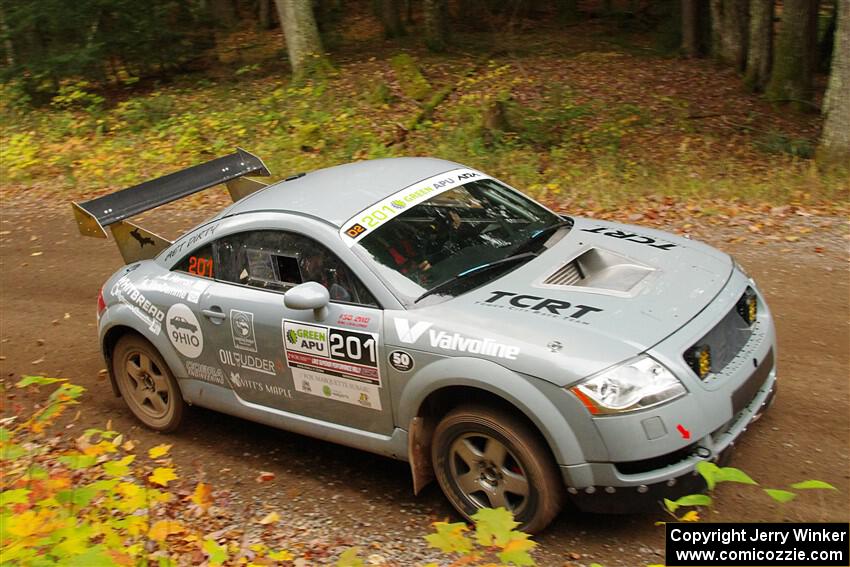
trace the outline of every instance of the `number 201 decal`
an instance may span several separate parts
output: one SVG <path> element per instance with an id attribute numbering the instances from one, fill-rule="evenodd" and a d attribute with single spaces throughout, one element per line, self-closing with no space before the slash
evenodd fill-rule
<path id="1" fill-rule="evenodd" d="M 337 377 L 369 383 L 379 386 L 381 382 L 378 360 L 378 335 L 375 333 L 336 328 L 284 320 L 282 324 L 283 342 L 286 350 L 287 362 L 290 367 L 299 368 Z"/>
<path id="2" fill-rule="evenodd" d="M 213 277 L 213 260 L 209 258 L 190 256 L 189 261 L 188 272 L 195 275 L 203 277 Z"/>

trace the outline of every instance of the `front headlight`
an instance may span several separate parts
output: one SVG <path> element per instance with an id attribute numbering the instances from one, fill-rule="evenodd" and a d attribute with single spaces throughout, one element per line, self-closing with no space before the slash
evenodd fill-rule
<path id="1" fill-rule="evenodd" d="M 578 397 L 592 414 L 601 414 L 622 413 L 651 407 L 671 400 L 685 394 L 686 390 L 681 382 L 663 365 L 646 355 L 642 355 L 631 360 L 602 372 L 585 380 L 569 390 Z"/>

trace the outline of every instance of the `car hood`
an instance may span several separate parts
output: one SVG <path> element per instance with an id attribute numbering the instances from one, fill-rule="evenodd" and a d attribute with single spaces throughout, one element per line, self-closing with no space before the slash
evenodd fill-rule
<path id="1" fill-rule="evenodd" d="M 406 312 L 401 321 L 395 323 L 397 344 L 436 352 L 488 357 L 505 366 L 564 386 L 651 348 L 692 319 L 714 299 L 731 276 L 733 265 L 730 256 L 703 244 L 655 230 L 588 219 L 575 219 L 574 227 L 538 257 L 494 281 L 451 300 Z"/>

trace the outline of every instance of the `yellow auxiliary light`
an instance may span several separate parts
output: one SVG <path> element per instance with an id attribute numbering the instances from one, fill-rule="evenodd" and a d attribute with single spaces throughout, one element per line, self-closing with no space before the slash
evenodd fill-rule
<path id="1" fill-rule="evenodd" d="M 709 345 L 695 345 L 688 350 L 685 354 L 685 359 L 687 363 L 700 379 L 704 379 L 711 373 L 711 351 Z"/>
<path id="2" fill-rule="evenodd" d="M 757 301 L 757 297 L 751 289 L 748 289 L 739 300 L 736 306 L 738 314 L 750 325 L 753 325 L 756 321 L 758 313 Z"/>

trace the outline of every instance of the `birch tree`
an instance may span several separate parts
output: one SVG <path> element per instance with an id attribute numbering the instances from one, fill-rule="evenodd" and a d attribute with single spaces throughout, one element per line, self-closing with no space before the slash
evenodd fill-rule
<path id="1" fill-rule="evenodd" d="M 295 77 L 298 78 L 311 73 L 324 66 L 326 63 L 321 40 L 313 11 L 311 0 L 275 0 L 286 41 L 289 60 Z"/>

